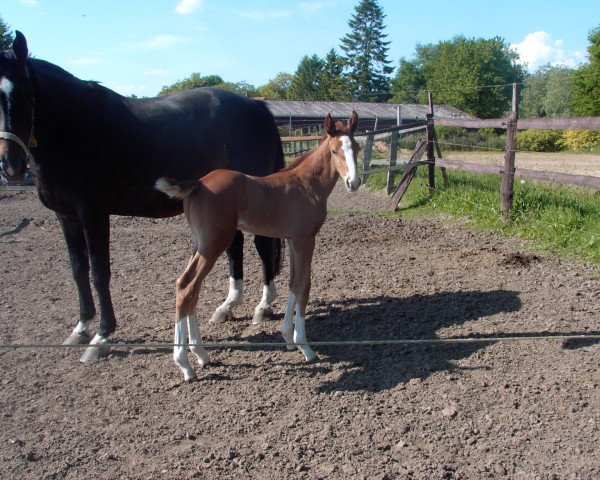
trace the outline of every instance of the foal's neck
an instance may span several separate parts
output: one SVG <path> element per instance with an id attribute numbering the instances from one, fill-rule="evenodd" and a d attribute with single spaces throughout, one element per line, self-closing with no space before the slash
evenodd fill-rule
<path id="1" fill-rule="evenodd" d="M 326 197 L 330 194 L 338 179 L 339 175 L 332 161 L 329 145 L 330 136 L 325 141 L 294 169 L 297 176 L 305 181 L 316 194 Z"/>

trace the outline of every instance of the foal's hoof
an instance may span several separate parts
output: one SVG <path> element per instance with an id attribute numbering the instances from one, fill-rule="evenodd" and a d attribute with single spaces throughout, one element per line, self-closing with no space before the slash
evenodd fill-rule
<path id="1" fill-rule="evenodd" d="M 73 333 L 61 344 L 66 346 L 73 345 L 81 345 L 89 343 L 90 339 L 90 338 L 89 334 L 85 333 L 80 334 L 74 333 Z"/>
<path id="2" fill-rule="evenodd" d="M 110 347 L 101 345 L 92 345 L 87 348 L 84 353 L 80 358 L 80 362 L 84 363 L 96 361 L 109 355 L 110 351 Z"/>
<path id="3" fill-rule="evenodd" d="M 274 315 L 272 308 L 268 307 L 264 308 L 258 308 L 256 309 L 253 317 L 252 324 L 256 325 L 260 324 L 266 319 L 272 319 Z"/>

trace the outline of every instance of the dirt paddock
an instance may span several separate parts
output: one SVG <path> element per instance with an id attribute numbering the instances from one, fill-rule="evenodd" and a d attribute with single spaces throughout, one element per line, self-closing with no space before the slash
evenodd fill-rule
<path id="1" fill-rule="evenodd" d="M 143 344 L 172 341 L 174 321 L 174 283 L 191 253 L 191 239 L 183 217 L 159 220 L 116 217 L 112 219 L 112 292 L 120 327 L 112 340 L 140 344 L 137 349 L 115 349 L 108 358 L 92 364 L 79 364 L 80 350 L 51 348 L 1 349 L 0 470 L 1 479 L 186 479 L 268 479 L 600 479 L 600 345 L 596 342 L 540 339 L 512 341 L 315 347 L 320 360 L 306 365 L 301 354 L 278 347 L 209 350 L 213 363 L 199 372 L 200 381 L 185 385 L 168 349 L 146 348 Z M 364 192 L 351 196 L 335 189 L 329 207 L 339 212 L 328 219 L 318 237 L 307 323 L 308 338 L 313 341 L 517 337 L 595 333 L 600 330 L 600 281 L 591 266 L 546 255 L 534 255 L 525 243 L 429 221 L 412 221 L 376 216 L 369 212 L 386 206 L 383 198 Z M 52 213 L 41 206 L 34 192 L 0 194 L 0 344 L 59 344 L 76 324 L 77 314 L 76 294 L 59 225 Z M 235 321 L 214 325 L 200 321 L 205 341 L 282 342 L 278 330 L 285 305 L 288 262 L 280 279 L 276 318 L 256 327 L 249 322 L 260 293 L 259 264 L 250 237 L 246 243 L 246 298 Z M 206 320 L 227 294 L 226 263 L 221 259 L 205 283 L 198 312 Z"/>

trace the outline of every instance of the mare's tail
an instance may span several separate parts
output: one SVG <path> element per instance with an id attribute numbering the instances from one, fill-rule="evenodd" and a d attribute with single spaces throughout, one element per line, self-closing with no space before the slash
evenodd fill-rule
<path id="1" fill-rule="evenodd" d="M 165 177 L 160 177 L 155 184 L 155 188 L 172 198 L 185 199 L 198 185 L 198 181 L 179 181 Z"/>

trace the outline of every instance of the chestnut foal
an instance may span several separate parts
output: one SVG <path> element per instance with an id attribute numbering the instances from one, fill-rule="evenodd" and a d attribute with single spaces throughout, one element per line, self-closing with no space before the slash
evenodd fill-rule
<path id="1" fill-rule="evenodd" d="M 174 359 L 183 372 L 186 382 L 197 377 L 188 359 L 186 345 L 195 354 L 200 364 L 205 365 L 210 360 L 202 345 L 195 311 L 202 282 L 233 239 L 236 230 L 288 240 L 290 253 L 290 275 L 288 301 L 281 330 L 289 349 L 294 349 L 296 343 L 308 362 L 317 356 L 307 343 L 305 327 L 305 313 L 311 282 L 311 264 L 316 236 L 326 217 L 327 200 L 340 174 L 348 191 L 356 191 L 360 184 L 356 163 L 359 147 L 353 137 L 359 119 L 354 110 L 346 125 L 327 116 L 324 123 L 326 134 L 318 147 L 294 162 L 290 167 L 265 177 L 255 177 L 229 170 L 215 170 L 197 181 L 176 181 L 162 177 L 156 181 L 156 189 L 172 197 L 182 199 L 187 220 L 196 237 L 197 250 L 176 283 L 176 317 Z"/>

